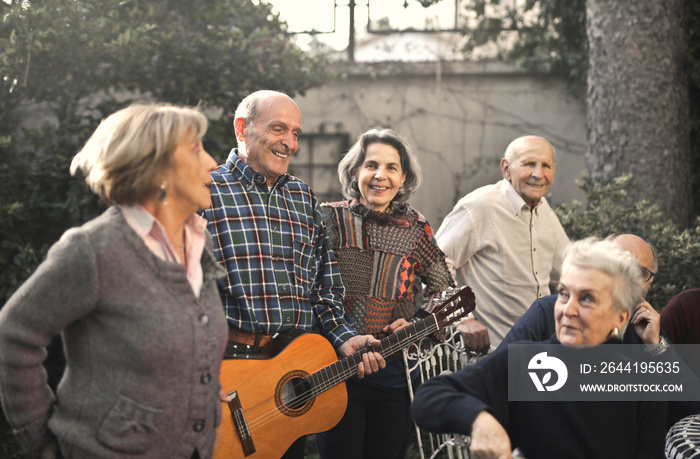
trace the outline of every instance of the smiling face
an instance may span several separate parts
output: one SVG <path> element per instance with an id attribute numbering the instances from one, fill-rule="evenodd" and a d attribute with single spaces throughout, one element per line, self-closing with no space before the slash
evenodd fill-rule
<path id="1" fill-rule="evenodd" d="M 216 161 L 204 149 L 200 138 L 193 134 L 193 130 L 186 130 L 181 136 L 171 158 L 171 166 L 165 176 L 167 183 L 167 198 L 168 206 L 179 209 L 185 216 L 210 206 L 210 191 L 209 186 L 212 180 L 210 174 L 217 166 Z"/>
<path id="2" fill-rule="evenodd" d="M 576 346 L 596 345 L 605 342 L 615 328 L 622 331 L 622 326 L 627 322 L 630 314 L 628 310 L 616 310 L 613 305 L 614 278 L 602 270 L 591 268 L 587 268 L 571 265 L 562 274 L 558 289 L 559 293 L 554 312 L 556 336 L 563 345 Z"/>
<path id="3" fill-rule="evenodd" d="M 355 176 L 361 196 L 360 201 L 366 208 L 379 212 L 384 212 L 394 198 L 407 177 L 402 171 L 400 153 L 392 146 L 377 142 L 369 145 L 366 149 L 364 161 L 355 171 Z"/>
<path id="4" fill-rule="evenodd" d="M 514 150 L 511 158 L 505 158 L 501 160 L 501 165 L 503 177 L 510 182 L 522 198 L 532 207 L 536 206 L 542 198 L 548 193 L 554 178 L 556 167 L 554 160 L 554 150 L 550 143 L 541 137 L 527 136 L 514 141 Z"/>
<path id="5" fill-rule="evenodd" d="M 243 118 L 237 118 L 234 122 L 241 157 L 249 166 L 266 177 L 268 186 L 272 187 L 280 176 L 286 173 L 289 164 L 298 147 L 298 137 L 301 132 L 301 114 L 297 106 L 288 96 L 281 94 L 275 94 L 264 98 L 258 102 L 257 111 L 257 119 L 248 124 Z"/>

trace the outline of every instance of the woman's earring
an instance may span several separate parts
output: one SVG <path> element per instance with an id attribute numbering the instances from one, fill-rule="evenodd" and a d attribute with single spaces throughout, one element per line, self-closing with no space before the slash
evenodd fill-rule
<path id="1" fill-rule="evenodd" d="M 167 185 L 167 181 L 164 180 L 160 186 L 160 190 L 158 196 L 158 201 L 164 203 L 162 204 L 167 206 L 167 200 L 166 202 L 167 195 L 167 191 L 166 189 Z"/>
<path id="2" fill-rule="evenodd" d="M 612 333 L 612 337 L 615 338 L 619 338 L 620 332 L 618 328 L 619 327 L 615 327 Z"/>

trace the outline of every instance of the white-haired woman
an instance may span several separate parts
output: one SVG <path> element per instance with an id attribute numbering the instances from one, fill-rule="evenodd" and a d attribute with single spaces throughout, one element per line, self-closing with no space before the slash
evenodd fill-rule
<path id="1" fill-rule="evenodd" d="M 415 419 L 419 426 L 430 431 L 471 435 L 471 451 L 477 458 L 511 458 L 511 449 L 518 447 L 527 458 L 663 458 L 665 427 L 665 404 L 637 401 L 597 402 L 556 401 L 538 402 L 508 401 L 508 347 L 503 347 L 475 364 L 450 375 L 442 375 L 427 381 L 417 391 L 413 407 Z M 619 342 L 630 315 L 642 297 L 642 289 L 639 264 L 632 255 L 611 242 L 588 238 L 572 244 L 566 254 L 558 290 L 559 294 L 555 309 L 555 335 L 547 342 L 577 348 L 588 348 L 610 342 Z"/>
<path id="2" fill-rule="evenodd" d="M 426 286 L 422 293 L 426 301 L 454 284 L 443 254 L 437 245 L 431 227 L 424 217 L 406 203 L 420 183 L 420 166 L 411 147 L 401 136 L 391 129 L 371 129 L 361 135 L 341 161 L 338 170 L 345 201 L 321 204 L 332 247 L 337 257 L 346 293 L 344 304 L 347 313 L 353 317 L 355 327 L 362 335 L 392 332 L 406 326 L 411 319 L 426 316 L 431 306 L 420 308 L 417 302 L 423 282 Z M 363 379 L 354 378 L 348 381 L 348 405 L 344 416 L 335 428 L 316 436 L 319 453 L 322 459 L 365 458 L 398 459 L 404 457 L 410 428 L 412 424 L 408 387 L 402 358 L 388 363 L 386 368 Z"/>
<path id="3" fill-rule="evenodd" d="M 204 150 L 201 140 L 207 129 L 207 119 L 196 109 L 156 104 L 128 106 L 104 119 L 71 164 L 71 173 L 82 170 L 91 189 L 111 205 L 106 212 L 84 225 L 67 231 L 49 252 L 46 259 L 0 311 L 0 393 L 5 414 L 23 448 L 46 457 L 105 457 L 116 458 L 157 457 L 210 457 L 220 410 L 218 372 L 227 338 L 227 327 L 215 281 L 225 274 L 213 256 L 211 239 L 203 219 L 195 213 L 209 204 L 210 174 L 217 162 Z M 48 386 L 42 364 L 47 343 L 60 332 L 64 346 L 67 367 L 55 393 Z"/>

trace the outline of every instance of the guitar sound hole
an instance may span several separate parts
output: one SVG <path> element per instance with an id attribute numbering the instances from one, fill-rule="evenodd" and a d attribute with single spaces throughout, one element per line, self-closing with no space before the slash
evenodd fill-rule
<path id="1" fill-rule="evenodd" d="M 289 409 L 293 410 L 297 410 L 303 407 L 308 402 L 311 397 L 311 387 L 304 379 L 298 378 L 293 378 L 285 383 L 280 393 L 282 403 Z"/>

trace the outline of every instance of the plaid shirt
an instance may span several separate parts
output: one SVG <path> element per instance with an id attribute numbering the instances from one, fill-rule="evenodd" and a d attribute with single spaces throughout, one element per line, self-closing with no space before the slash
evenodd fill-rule
<path id="1" fill-rule="evenodd" d="M 227 270 L 228 274 L 220 286 L 224 307 L 230 326 L 244 331 L 272 334 L 292 328 L 308 330 L 318 321 L 321 331 L 336 348 L 346 340 L 357 333 L 350 325 L 352 319 L 343 312 L 342 299 L 345 293 L 335 255 L 330 249 L 321 212 L 315 195 L 305 183 L 287 174 L 281 176 L 272 188 L 268 190 L 265 177 L 255 171 L 239 159 L 234 148 L 225 163 L 212 173 L 211 198 L 212 206 L 203 212 L 214 239 L 214 254 Z"/>

